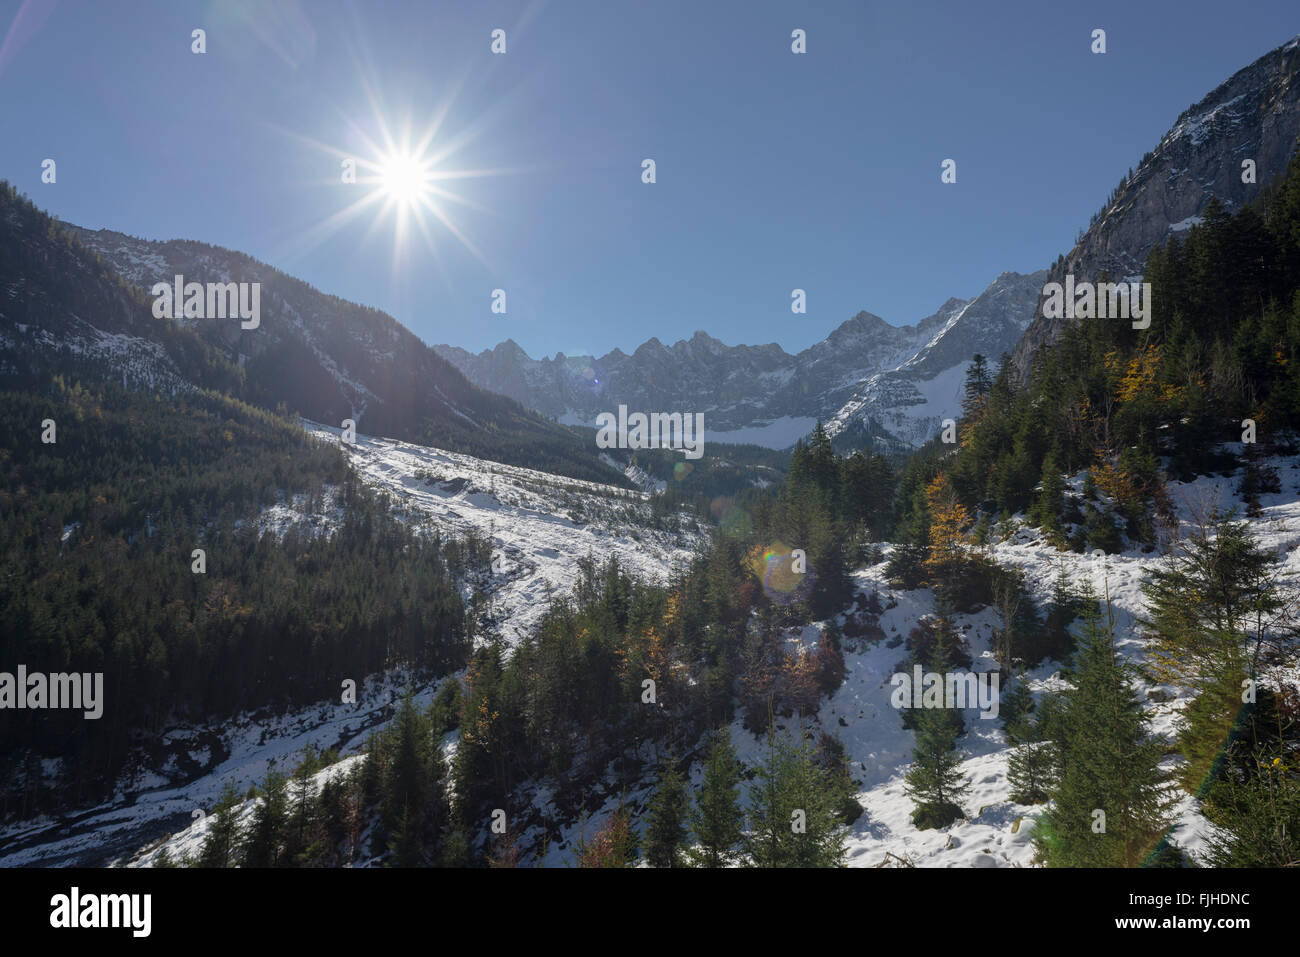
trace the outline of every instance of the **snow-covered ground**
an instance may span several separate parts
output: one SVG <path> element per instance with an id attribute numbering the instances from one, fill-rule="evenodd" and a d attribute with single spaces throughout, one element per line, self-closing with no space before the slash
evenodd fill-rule
<path id="1" fill-rule="evenodd" d="M 537 621 L 548 595 L 570 588 L 578 557 L 614 555 L 635 574 L 658 581 L 698 543 L 697 532 L 675 533 L 636 526 L 648 509 L 645 494 L 488 462 L 419 446 L 359 436 L 347 455 L 365 480 L 390 492 L 414 519 L 427 516 L 439 528 L 489 537 L 505 557 L 505 572 L 492 576 L 504 634 L 515 641 Z M 845 683 L 822 704 L 815 725 L 840 736 L 866 813 L 849 830 L 849 865 L 880 866 L 1001 867 L 1030 865 L 1034 808 L 1009 801 L 1008 750 L 1000 721 L 967 709 L 963 770 L 973 788 L 962 804 L 967 818 L 941 830 L 918 831 L 909 821 L 913 806 L 902 787 L 915 739 L 890 703 L 890 677 L 905 653 L 900 641 L 934 605 L 930 590 L 894 591 L 885 583 L 885 561 L 854 574 L 860 592 L 878 591 L 886 607 L 878 622 L 887 637 L 872 644 L 845 638 Z M 281 718 L 250 714 L 213 728 L 178 728 L 168 733 L 206 767 L 183 784 L 157 773 L 125 781 L 114 801 L 58 821 L 40 820 L 0 829 L 0 865 L 96 862 L 149 847 L 148 861 L 169 829 L 176 832 L 164 842 L 174 856 L 197 849 L 207 820 L 190 823 L 195 809 L 210 810 L 224 783 L 231 781 L 244 791 L 273 765 L 290 772 L 307 745 L 355 755 L 369 728 L 386 723 L 403 681 L 397 675 L 365 684 L 358 705 L 326 703 Z M 1033 528 L 1020 527 L 990 547 L 997 562 L 1021 569 L 1040 603 L 1046 601 L 1059 565 L 1072 581 L 1111 597 L 1121 653 L 1141 664 L 1146 650 L 1131 626 L 1144 607 L 1139 584 L 1161 559 L 1159 551 L 1136 548 L 1111 556 L 1058 552 Z M 1264 514 L 1249 521 L 1257 540 L 1278 557 L 1278 589 L 1300 595 L 1300 464 L 1276 459 L 1282 492 L 1259 497 Z M 586 817 L 571 823 L 542 851 L 538 827 L 518 835 L 525 862 L 572 867 L 579 839 L 592 836 L 622 799 L 635 809 L 644 808 L 654 782 L 626 791 L 612 773 L 606 788 L 594 787 Z M 1169 491 L 1185 530 L 1211 507 L 1239 508 L 1238 475 L 1170 484 Z M 993 670 L 992 630 L 1001 624 L 995 611 L 986 609 L 955 620 L 971 649 L 974 672 Z M 1155 732 L 1170 735 L 1185 701 L 1178 687 L 1143 687 Z M 1203 850 L 1207 827 L 1189 796 L 1182 796 L 1173 840 L 1194 855 Z M 729 730 L 742 760 L 752 766 L 762 761 L 767 743 L 743 729 L 741 714 Z M 1057 663 L 1047 662 L 1027 675 L 1036 694 L 1061 686 Z M 549 792 L 534 783 L 527 789 L 536 808 L 545 810 Z M 817 625 L 790 636 L 804 646 L 815 642 Z M 338 430 L 307 423 L 310 432 L 337 442 Z M 434 690 L 426 686 L 416 699 L 427 704 Z M 778 719 L 778 727 L 792 732 L 797 722 Z M 691 777 L 698 786 L 703 770 L 696 764 Z M 1295 683 L 1295 667 L 1279 678 Z M 271 525 L 283 524 L 287 516 L 275 513 Z"/>
<path id="2" fill-rule="evenodd" d="M 846 657 L 847 675 L 843 686 L 821 707 L 820 726 L 839 734 L 861 785 L 860 800 L 867 812 L 854 825 L 849 842 L 849 864 L 872 867 L 885 861 L 887 853 L 923 866 L 1025 866 L 1032 860 L 1032 816 L 1042 809 L 1012 804 L 1007 776 L 1008 750 L 999 720 L 982 720 L 975 708 L 965 711 L 967 733 L 958 743 L 968 757 L 962 768 L 973 788 L 963 804 L 968 819 L 943 830 L 918 831 L 909 823 L 913 805 L 902 786 L 914 739 L 891 706 L 889 678 L 903 653 L 883 642 Z M 1118 555 L 1098 556 L 1056 551 L 1034 528 L 1024 528 L 992 549 L 998 563 L 1022 569 L 1040 604 L 1047 601 L 1059 563 L 1075 585 L 1089 582 L 1099 596 L 1108 593 L 1115 612 L 1119 653 L 1138 664 L 1145 662 L 1145 645 L 1133 628 L 1134 620 L 1145 608 L 1139 585 L 1162 556 L 1135 549 Z M 1259 543 L 1279 558 L 1279 587 L 1293 596 L 1300 592 L 1300 466 L 1279 467 L 1282 492 L 1259 497 L 1264 514 L 1250 523 Z M 1237 478 L 1201 478 L 1191 483 L 1170 483 L 1169 490 L 1186 533 L 1195 516 L 1216 505 L 1226 510 L 1240 505 Z M 994 669 L 991 627 L 1001 625 L 995 612 L 988 609 L 956 619 L 969 644 L 975 672 Z M 899 604 L 883 613 L 879 621 L 887 636 L 905 636 L 919 616 L 934 610 L 929 590 L 893 593 Z M 1159 686 L 1163 693 L 1146 702 L 1153 732 L 1171 736 L 1186 699 L 1176 686 Z M 1184 795 L 1172 839 L 1194 855 L 1203 850 L 1207 826 L 1188 795 Z M 1056 665 L 1050 662 L 1028 673 L 1035 696 L 1060 684 Z M 859 586 L 868 591 L 874 583 L 888 604 L 883 563 L 858 574 Z M 763 745 L 735 725 L 732 739 L 750 749 L 750 760 L 760 759 Z M 1295 668 L 1273 679 L 1295 681 Z M 842 716 L 849 726 L 837 725 Z"/>
<path id="3" fill-rule="evenodd" d="M 446 536 L 472 533 L 491 541 L 493 553 L 502 559 L 488 586 L 500 624 L 500 636 L 512 645 L 532 632 L 546 610 L 550 597 L 568 594 L 577 578 L 579 560 L 590 554 L 601 564 L 614 556 L 631 575 L 644 581 L 661 583 L 707 541 L 705 529 L 684 515 L 682 531 L 647 528 L 650 518 L 649 493 L 559 476 L 418 445 L 357 434 L 355 443 L 343 445 L 353 469 L 371 486 L 387 492 L 414 517 L 430 522 Z M 310 433 L 329 441 L 339 441 L 340 429 L 304 422 Z"/>
<path id="4" fill-rule="evenodd" d="M 887 638 L 855 650 L 855 639 L 845 639 L 845 682 L 822 706 L 816 720 L 804 724 L 836 734 L 843 743 L 865 812 L 851 828 L 847 842 L 849 866 L 899 866 L 904 860 L 920 867 L 1021 867 L 1031 865 L 1033 819 L 1044 807 L 1012 803 L 1006 765 L 1010 753 L 999 719 L 982 719 L 977 708 L 964 711 L 967 731 L 957 744 L 967 757 L 961 768 L 972 788 L 962 804 L 967 818 L 941 830 L 917 830 L 909 820 L 914 804 L 903 790 L 903 776 L 911 761 L 914 737 L 891 704 L 890 678 L 906 653 L 900 642 L 921 617 L 935 611 L 931 590 L 894 591 L 887 586 L 884 561 L 855 574 L 855 584 L 865 594 L 876 588 L 887 607 L 878 621 Z M 1134 617 L 1144 609 L 1140 583 L 1161 558 L 1159 552 L 1136 549 L 1109 556 L 1056 551 L 1034 528 L 1022 528 L 991 548 L 997 562 L 1022 569 L 1040 605 L 1047 603 L 1059 564 L 1076 586 L 1088 581 L 1099 596 L 1108 593 L 1115 613 L 1119 652 L 1139 665 L 1145 660 L 1145 646 L 1133 629 Z M 1258 541 L 1278 558 L 1278 587 L 1291 596 L 1300 595 L 1300 466 L 1278 461 L 1282 492 L 1260 497 L 1263 515 L 1250 521 Z M 563 829 L 563 841 L 552 841 L 540 861 L 549 866 L 573 866 L 576 842 L 583 836 L 590 838 L 621 802 L 642 810 L 653 790 L 652 783 L 624 792 L 612 774 L 602 800 L 593 803 L 586 820 Z M 1168 485 L 1186 534 L 1195 518 L 1214 506 L 1240 509 L 1239 475 Z M 1001 625 L 999 615 L 989 608 L 956 618 L 956 625 L 969 644 L 975 672 L 993 670 L 992 629 Z M 1204 851 L 1208 826 L 1191 797 L 1180 790 L 1172 841 L 1194 856 Z M 1146 700 L 1153 732 L 1171 737 L 1186 697 L 1176 686 L 1143 686 L 1142 693 L 1160 692 Z M 744 729 L 742 712 L 729 729 L 740 759 L 752 767 L 764 761 L 767 743 Z M 1035 697 L 1062 687 L 1058 663 L 1048 662 L 1027 673 Z M 1300 671 L 1294 667 L 1271 678 L 1295 683 Z M 798 720 L 778 719 L 777 727 L 790 734 L 798 728 Z M 698 764 L 692 769 L 692 784 L 699 786 L 704 772 Z M 533 802 L 544 805 L 547 792 L 539 792 Z M 793 637 L 805 646 L 812 643 L 805 634 Z M 530 831 L 522 844 L 539 836 Z"/>
<path id="5" fill-rule="evenodd" d="M 363 480 L 391 494 L 410 522 L 429 525 L 448 536 L 472 532 L 491 541 L 500 571 L 473 585 L 489 595 L 499 634 L 510 644 L 529 633 L 543 613 L 550 596 L 567 595 L 576 579 L 578 560 L 590 554 L 600 563 L 614 555 L 632 574 L 644 580 L 665 581 L 675 563 L 685 561 L 705 540 L 703 531 L 685 519 L 683 531 L 646 528 L 650 510 L 647 493 L 557 476 L 430 448 L 360 435 L 345 449 Z M 361 747 L 370 729 L 388 723 L 393 700 L 403 692 L 405 676 L 396 673 L 364 684 L 356 705 L 326 702 L 282 716 L 248 712 L 226 722 L 171 728 L 162 742 L 173 755 L 163 769 L 124 776 L 112 801 L 57 819 L 44 817 L 0 828 L 0 866 L 95 863 L 132 852 L 177 828 L 180 853 L 194 810 L 210 811 L 225 782 L 233 782 L 241 792 L 261 781 L 273 764 L 286 773 L 296 766 L 305 747 L 338 747 L 342 755 Z M 304 497 L 263 510 L 258 527 L 280 533 L 295 523 L 327 535 L 340 518 L 336 490 L 325 489 L 323 513 L 306 515 Z M 322 439 L 338 442 L 339 430 L 304 421 L 305 428 Z M 416 699 L 426 705 L 433 691 L 425 686 Z"/>
<path id="6" fill-rule="evenodd" d="M 309 746 L 321 751 L 333 747 L 342 755 L 356 754 L 363 746 L 370 729 L 386 725 L 406 688 L 406 675 L 395 673 L 360 684 L 355 705 L 334 700 L 279 716 L 262 711 L 243 713 L 231 720 L 206 726 L 178 725 L 164 732 L 162 742 L 173 756 L 160 771 L 140 771 L 124 775 L 111 801 L 57 818 L 44 816 L 0 828 L 0 867 L 31 866 L 102 865 L 114 859 L 128 860 L 135 852 L 174 832 L 179 851 L 185 848 L 198 812 L 210 813 L 223 787 L 231 782 L 241 794 L 262 781 L 272 768 L 291 774 Z M 431 701 L 434 690 L 426 687 L 414 696 L 423 707 Z"/>

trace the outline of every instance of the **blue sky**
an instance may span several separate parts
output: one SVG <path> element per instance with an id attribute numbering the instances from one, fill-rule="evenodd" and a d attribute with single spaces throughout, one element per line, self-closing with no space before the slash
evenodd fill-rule
<path id="1" fill-rule="evenodd" d="M 548 2 L 69 2 L 0 2 L 0 175 L 64 221 L 154 238 L 192 238 L 245 251 L 334 294 L 387 310 L 429 343 L 448 342 L 477 351 L 511 336 L 533 355 L 631 350 L 653 335 L 667 344 L 702 329 L 730 344 L 778 342 L 791 352 L 809 346 L 862 308 L 897 324 L 916 322 L 951 296 L 973 297 L 1002 270 L 1034 271 L 1064 252 L 1116 184 L 1186 108 L 1243 66 L 1300 32 L 1295 0 L 1232 6 L 1195 0 L 1074 4 L 933 2 L 834 2 L 555 0 Z M 436 216 L 423 214 L 432 249 L 416 227 L 394 252 L 395 217 L 369 207 L 331 232 L 320 226 L 371 189 L 340 182 L 340 154 L 369 158 L 383 128 L 418 136 L 442 113 L 432 145 L 440 170 L 492 173 L 438 182 L 462 200 L 434 199 L 473 252 Z M 1107 54 L 1090 53 L 1092 29 L 1107 30 Z M 191 30 L 207 30 L 207 54 L 191 54 Z M 957 160 L 957 184 L 939 181 L 944 158 Z M 790 313 L 795 287 L 807 291 L 807 315 Z M 489 311 L 494 288 L 507 290 L 506 315 Z M 807 31 L 807 54 L 790 53 L 794 28 Z M 57 160 L 57 183 L 41 183 L 41 161 Z M 506 30 L 506 55 L 489 51 L 494 28 Z M 657 183 L 641 183 L 641 161 L 657 163 Z"/>

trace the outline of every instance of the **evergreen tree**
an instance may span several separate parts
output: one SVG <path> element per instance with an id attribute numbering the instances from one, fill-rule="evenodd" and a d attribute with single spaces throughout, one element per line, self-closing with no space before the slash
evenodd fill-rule
<path id="1" fill-rule="evenodd" d="M 1255 655 L 1273 614 L 1281 607 L 1269 574 L 1274 558 L 1256 543 L 1248 525 L 1215 512 L 1178 550 L 1170 553 L 1163 566 L 1152 571 L 1142 587 L 1150 612 L 1145 625 L 1152 640 L 1152 652 L 1161 677 L 1195 684 L 1198 676 L 1208 675 L 1213 681 Z M 1246 666 L 1252 675 L 1255 669 L 1251 660 Z"/>
<path id="2" fill-rule="evenodd" d="M 1150 614 L 1144 624 L 1151 639 L 1153 669 L 1159 677 L 1185 684 L 1194 694 L 1183 714 L 1179 729 L 1179 745 L 1187 761 L 1179 773 L 1184 789 L 1196 793 L 1225 747 L 1242 710 L 1242 690 L 1255 674 L 1255 663 L 1262 643 L 1283 604 L 1273 588 L 1269 570 L 1275 559 L 1255 541 L 1248 525 L 1216 512 L 1177 550 L 1169 554 L 1163 566 L 1152 571 L 1142 586 Z"/>
<path id="3" fill-rule="evenodd" d="M 743 814 L 739 801 L 739 785 L 742 769 L 731 744 L 729 732 L 724 728 L 714 733 L 704 770 L 704 777 L 690 817 L 690 826 L 695 844 L 687 853 L 693 866 L 716 868 L 728 866 L 738 860 L 738 848 L 743 838 Z"/>
<path id="4" fill-rule="evenodd" d="M 309 747 L 303 760 L 295 771 L 289 783 L 289 813 L 285 828 L 284 858 L 286 862 L 294 866 L 302 866 L 310 861 L 315 828 L 318 821 L 317 797 L 314 777 L 318 763 L 314 748 Z"/>
<path id="5" fill-rule="evenodd" d="M 904 775 L 905 791 L 915 803 L 912 819 L 913 825 L 921 829 L 944 827 L 964 815 L 958 803 L 969 792 L 970 786 L 959 769 L 963 757 L 956 747 L 956 736 L 948 708 L 921 708 L 915 719 L 915 743 L 912 765 Z"/>
<path id="6" fill-rule="evenodd" d="M 287 807 L 286 781 L 283 775 L 272 769 L 263 781 L 260 799 L 253 811 L 250 826 L 241 849 L 243 866 L 247 868 L 277 867 L 286 830 L 288 814 Z"/>
<path id="7" fill-rule="evenodd" d="M 1035 708 L 1026 677 L 1022 674 L 1017 679 L 1004 705 L 1005 733 L 1013 748 L 1008 760 L 1008 781 L 1011 787 L 1011 799 L 1022 804 L 1038 804 L 1048 800 L 1056 778 L 1056 757 L 1051 737 L 1054 716 L 1050 698 L 1042 709 Z"/>
<path id="8" fill-rule="evenodd" d="M 1064 509 L 1065 481 L 1059 469 L 1057 458 L 1054 452 L 1048 454 L 1043 464 L 1041 488 L 1029 513 L 1030 521 L 1046 531 L 1059 531 L 1061 527 L 1061 515 Z"/>
<path id="9" fill-rule="evenodd" d="M 405 804 L 400 811 L 390 832 L 388 847 L 390 854 L 389 866 L 406 868 L 419 866 L 424 863 L 422 837 L 422 824 L 417 814 L 411 812 L 410 804 Z"/>
<path id="10" fill-rule="evenodd" d="M 644 840 L 644 853 L 646 861 L 653 867 L 677 867 L 683 864 L 683 849 L 687 836 L 685 821 L 689 803 L 683 779 L 676 767 L 675 759 L 670 755 L 666 762 L 657 788 L 648 808 L 648 823 Z"/>
<path id="11" fill-rule="evenodd" d="M 579 866 L 585 868 L 624 868 L 633 866 L 637 855 L 637 842 L 630 816 L 626 808 L 621 804 L 598 832 L 591 842 L 582 842 L 578 848 Z"/>
<path id="12" fill-rule="evenodd" d="M 1038 804 L 1048 801 L 1053 780 L 1051 746 L 1048 742 L 1025 740 L 1013 749 L 1008 759 L 1008 781 L 1011 787 L 1010 798 L 1019 804 Z"/>
<path id="13" fill-rule="evenodd" d="M 1009 690 L 1004 693 L 1000 706 L 1003 727 L 1008 743 L 1014 746 L 1033 739 L 1035 732 L 1033 726 L 1035 705 L 1026 674 L 1022 672 L 1015 677 Z"/>
<path id="14" fill-rule="evenodd" d="M 1159 766 L 1165 749 L 1162 741 L 1150 736 L 1146 728 L 1147 717 L 1131 687 L 1132 669 L 1115 654 L 1113 615 L 1107 602 L 1104 621 L 1093 596 L 1085 595 L 1084 626 L 1070 677 L 1074 686 L 1061 693 L 1064 699 L 1060 724 L 1066 740 L 1059 781 L 1052 794 L 1052 807 L 1040 818 L 1034 839 L 1047 866 L 1138 866 L 1156 845 L 1169 820 L 1170 797 L 1167 793 L 1167 776 Z"/>
<path id="15" fill-rule="evenodd" d="M 1257 704 L 1251 705 L 1226 748 L 1201 809 L 1216 827 L 1210 836 L 1206 864 L 1217 867 L 1294 867 L 1300 864 L 1300 770 L 1293 743 L 1300 735 L 1300 720 L 1292 691 L 1262 689 Z"/>
<path id="16" fill-rule="evenodd" d="M 992 374 L 988 367 L 987 360 L 983 355 L 975 354 L 967 370 L 964 383 L 962 408 L 963 424 L 973 425 L 983 414 L 987 399 L 992 389 Z"/>
<path id="17" fill-rule="evenodd" d="M 237 815 L 242 802 L 232 782 L 226 782 L 214 807 L 196 866 L 207 868 L 225 868 L 235 866 L 236 854 L 240 836 L 240 829 Z"/>
<path id="18" fill-rule="evenodd" d="M 837 867 L 843 865 L 846 853 L 844 828 L 838 815 L 839 785 L 827 771 L 815 764 L 807 737 L 801 733 L 797 745 L 770 728 L 767 759 L 757 770 L 757 779 L 750 795 L 749 831 L 746 841 L 750 864 L 760 867 Z"/>

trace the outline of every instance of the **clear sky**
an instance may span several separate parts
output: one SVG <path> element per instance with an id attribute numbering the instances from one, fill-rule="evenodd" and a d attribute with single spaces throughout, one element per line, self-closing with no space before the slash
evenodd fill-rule
<path id="1" fill-rule="evenodd" d="M 1042 269 L 1067 249 L 1114 186 L 1185 109 L 1237 70 L 1300 32 L 1296 2 L 1018 3 L 731 0 L 485 0 L 238 2 L 0 0 L 0 175 L 64 221 L 152 238 L 192 238 L 245 251 L 334 294 L 387 310 L 429 343 L 448 342 L 478 351 L 510 336 L 532 354 L 630 351 L 651 335 L 668 344 L 702 329 L 730 344 L 776 342 L 796 352 L 864 308 L 895 324 L 915 323 L 951 296 L 973 297 L 1000 272 Z M 414 147 L 438 123 L 425 153 L 438 175 L 422 213 L 408 215 L 405 243 L 395 243 L 399 204 L 370 203 L 350 217 L 339 215 L 378 186 L 342 183 L 341 156 L 372 160 L 386 130 L 400 148 L 406 128 Z M 807 290 L 807 315 L 789 311 L 793 288 Z M 1107 53 L 1090 52 L 1092 29 L 1107 30 Z M 807 54 L 790 52 L 795 28 L 807 31 Z M 945 158 L 957 161 L 957 183 L 940 183 Z M 41 162 L 56 159 L 57 182 L 41 183 Z M 506 315 L 489 310 L 495 288 L 506 290 Z M 656 160 L 656 184 L 641 183 L 644 158 Z M 206 54 L 190 52 L 195 28 L 206 30 Z M 490 51 L 495 28 L 506 30 L 506 54 Z"/>

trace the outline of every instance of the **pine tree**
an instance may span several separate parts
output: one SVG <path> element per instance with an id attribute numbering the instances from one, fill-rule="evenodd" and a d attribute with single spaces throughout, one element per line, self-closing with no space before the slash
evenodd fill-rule
<path id="1" fill-rule="evenodd" d="M 1170 797 L 1167 792 L 1167 775 L 1160 767 L 1165 745 L 1146 731 L 1147 717 L 1131 687 L 1133 671 L 1115 652 L 1113 614 L 1107 601 L 1104 621 L 1093 595 L 1084 595 L 1084 624 L 1071 675 L 1074 686 L 1061 693 L 1064 700 L 1060 718 L 1065 755 L 1060 761 L 1060 779 L 1052 794 L 1052 807 L 1040 818 L 1034 839 L 1047 866 L 1138 866 L 1156 845 L 1169 822 Z"/>
<path id="2" fill-rule="evenodd" d="M 240 830 L 237 814 L 242 802 L 232 782 L 226 782 L 215 805 L 196 866 L 207 868 L 225 868 L 235 866 L 236 854 L 240 836 Z"/>
<path id="3" fill-rule="evenodd" d="M 1218 818 L 1222 821 L 1219 831 L 1210 836 L 1205 863 L 1212 867 L 1300 867 L 1300 783 L 1295 766 L 1295 758 L 1274 754 L 1261 761 L 1252 774 L 1241 781 L 1227 781 L 1220 785 L 1215 797 Z"/>
<path id="4" fill-rule="evenodd" d="M 1241 658 L 1229 655 L 1222 663 L 1214 665 L 1219 674 L 1203 674 L 1196 679 L 1197 691 L 1181 714 L 1178 729 L 1178 743 L 1185 761 L 1179 770 L 1179 779 L 1183 789 L 1197 795 L 1206 786 L 1230 741 L 1234 730 L 1244 711 L 1243 690 L 1247 683 L 1247 662 Z"/>
<path id="5" fill-rule="evenodd" d="M 1033 646 L 1033 652 L 1026 655 L 1027 662 L 1035 663 L 1045 657 L 1062 659 L 1072 650 L 1073 640 L 1069 628 L 1077 616 L 1080 605 L 1079 599 L 1072 589 L 1064 561 L 1057 565 L 1051 596 L 1046 609 L 1046 617 L 1042 628 L 1043 640 Z"/>
<path id="6" fill-rule="evenodd" d="M 958 803 L 969 792 L 970 786 L 959 769 L 963 757 L 956 747 L 956 737 L 948 708 L 921 708 L 915 719 L 915 745 L 913 753 L 913 763 L 904 776 L 905 791 L 912 799 L 915 805 L 912 817 L 913 824 L 920 829 L 943 827 L 964 815 Z"/>
<path id="7" fill-rule="evenodd" d="M 653 867 L 679 867 L 684 863 L 683 849 L 687 836 L 685 821 L 688 808 L 688 800 L 683 779 L 676 767 L 675 759 L 670 755 L 666 761 L 658 786 L 647 810 L 649 820 L 644 839 L 644 853 L 646 861 Z"/>
<path id="8" fill-rule="evenodd" d="M 1152 640 L 1152 652 L 1161 677 L 1193 684 L 1204 674 L 1213 680 L 1255 653 L 1271 618 L 1281 605 L 1269 577 L 1273 557 L 1257 544 L 1247 523 L 1232 522 L 1229 517 L 1216 513 L 1158 568 L 1152 571 L 1142 587 L 1150 611 L 1148 620 L 1143 622 Z M 1253 660 L 1247 667 L 1254 674 Z"/>
<path id="9" fill-rule="evenodd" d="M 388 847 L 390 854 L 389 866 L 406 868 L 419 866 L 424 863 L 421 835 L 421 823 L 408 804 L 403 806 L 390 833 Z"/>
<path id="10" fill-rule="evenodd" d="M 1216 512 L 1142 584 L 1150 615 L 1145 624 L 1149 636 L 1157 676 L 1182 683 L 1195 693 L 1183 714 L 1177 738 L 1187 762 L 1180 771 L 1182 786 L 1196 794 L 1223 750 L 1242 711 L 1242 690 L 1247 679 L 1255 677 L 1255 664 L 1262 641 L 1282 604 L 1270 580 L 1271 555 L 1257 544 L 1247 523 L 1238 523 Z"/>
<path id="11" fill-rule="evenodd" d="M 714 868 L 727 866 L 738 861 L 738 848 L 743 838 L 743 814 L 739 801 L 739 785 L 742 769 L 731 744 L 729 732 L 724 728 L 714 734 L 704 769 L 704 777 L 690 817 L 690 827 L 695 842 L 687 854 L 693 866 Z"/>
<path id="12" fill-rule="evenodd" d="M 769 729 L 768 758 L 757 770 L 757 779 L 750 795 L 749 831 L 746 842 L 750 864 L 760 867 L 842 867 L 846 853 L 844 829 L 838 815 L 840 788 L 829 772 L 815 764 L 807 736 L 801 730 L 797 744 Z"/>
<path id="13" fill-rule="evenodd" d="M 1062 476 L 1055 450 L 1044 459 L 1041 488 L 1029 513 L 1030 520 L 1039 527 L 1048 531 L 1061 530 L 1061 514 L 1064 508 L 1065 481 Z"/>
<path id="14" fill-rule="evenodd" d="M 1011 692 L 1003 706 L 1005 719 L 1004 730 L 1013 749 L 1008 759 L 1008 781 L 1011 787 L 1011 799 L 1022 804 L 1038 804 L 1048 800 L 1056 775 L 1054 746 L 1050 739 L 1054 720 L 1054 710 L 1050 697 L 1041 709 L 1035 707 L 1026 677 L 1022 673 L 1016 680 Z"/>
<path id="15" fill-rule="evenodd" d="M 1224 753 L 1201 806 L 1207 818 L 1214 824 L 1205 863 L 1217 867 L 1294 867 L 1300 864 L 1300 767 L 1293 745 L 1300 731 L 1300 715 L 1294 690 L 1263 688 L 1256 703 L 1249 706 Z"/>
<path id="16" fill-rule="evenodd" d="M 1050 750 L 1051 746 L 1048 742 L 1025 740 L 1013 750 L 1008 759 L 1008 778 L 1011 800 L 1021 804 L 1039 804 L 1048 800 L 1053 779 L 1052 770 L 1053 759 Z"/>
<path id="17" fill-rule="evenodd" d="M 260 799 L 253 812 L 250 826 L 241 849 L 243 867 L 248 868 L 277 867 L 287 824 L 288 813 L 287 808 L 286 781 L 283 775 L 272 769 L 263 782 Z"/>
<path id="18" fill-rule="evenodd" d="M 289 814 L 284 831 L 285 835 L 284 857 L 286 862 L 293 866 L 302 866 L 310 861 L 310 850 L 318 817 L 317 797 L 314 778 L 317 762 L 314 750 L 309 748 L 304 760 L 295 771 L 289 783 Z"/>
<path id="19" fill-rule="evenodd" d="M 1003 728 L 1007 741 L 1011 746 L 1016 746 L 1026 741 L 1034 739 L 1033 714 L 1035 707 L 1033 696 L 1026 675 L 1022 672 L 1014 678 L 1010 690 L 1004 693 L 1000 706 Z"/>
<path id="20" fill-rule="evenodd" d="M 992 375 L 988 367 L 986 357 L 976 353 L 966 373 L 963 391 L 962 412 L 964 427 L 973 426 L 983 415 L 988 397 L 992 388 Z"/>

